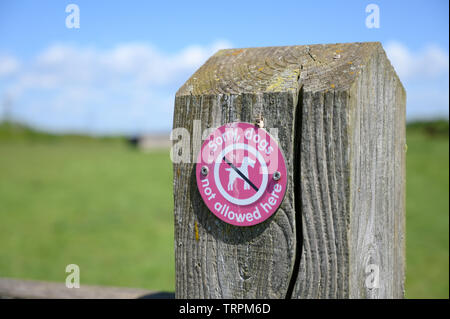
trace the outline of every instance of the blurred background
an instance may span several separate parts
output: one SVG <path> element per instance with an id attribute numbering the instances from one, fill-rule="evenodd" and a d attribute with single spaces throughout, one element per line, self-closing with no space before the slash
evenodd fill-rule
<path id="1" fill-rule="evenodd" d="M 407 92 L 407 263 L 406 298 L 448 298 L 449 294 L 449 219 L 449 142 L 448 138 L 449 94 L 449 14 L 448 1 L 270 1 L 185 2 L 163 1 L 15 1 L 1 0 L 0 6 L 0 276 L 64 282 L 66 265 L 74 263 L 80 266 L 81 284 L 108 285 L 174 291 L 172 167 L 169 157 L 169 141 L 175 92 L 208 57 L 221 48 L 289 45 L 365 41 L 381 41 Z M 365 23 L 373 12 L 365 10 L 371 3 L 379 7 L 379 25 Z"/>

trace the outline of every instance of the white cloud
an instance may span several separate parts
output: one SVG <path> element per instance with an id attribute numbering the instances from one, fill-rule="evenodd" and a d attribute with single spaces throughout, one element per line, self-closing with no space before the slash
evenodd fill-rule
<path id="1" fill-rule="evenodd" d="M 88 130 L 99 133 L 111 133 L 115 130 L 124 133 L 138 131 L 170 129 L 172 122 L 173 99 L 176 91 L 191 74 L 219 49 L 232 47 L 227 41 L 218 41 L 205 46 L 199 45 L 189 46 L 174 53 L 168 54 L 146 43 L 122 43 L 112 48 L 103 50 L 93 47 L 82 47 L 66 44 L 53 44 L 25 63 L 20 72 L 18 60 L 11 57 L 0 61 L 0 72 L 14 74 L 13 78 L 6 82 L 6 94 L 13 99 L 15 115 L 25 120 L 41 126 L 70 130 Z"/>
<path id="2" fill-rule="evenodd" d="M 174 53 L 166 53 L 147 43 L 123 43 L 109 49 L 101 49 L 94 47 L 83 47 L 66 44 L 53 44 L 28 61 L 21 61 L 10 55 L 0 55 L 0 94 L 5 94 L 12 102 L 14 115 L 32 124 L 61 131 L 89 131 L 93 133 L 130 133 L 157 130 L 167 130 L 171 128 L 174 96 L 176 91 L 190 75 L 214 53 L 222 48 L 232 47 L 227 41 L 220 41 L 207 45 L 194 45 L 186 47 Z M 431 45 L 415 52 L 399 42 L 391 42 L 386 45 L 386 51 L 407 90 L 408 102 L 407 108 L 409 117 L 421 117 L 435 114 L 448 115 L 448 54 L 437 46 Z M 4 97 L 0 95 L 0 105 Z"/>
<path id="3" fill-rule="evenodd" d="M 8 55 L 0 55 L 0 78 L 8 76 L 13 74 L 18 71 L 20 66 L 19 62 L 15 57 Z"/>
<path id="4" fill-rule="evenodd" d="M 60 77 L 59 81 L 73 83 L 73 81 L 86 82 L 110 80 L 119 81 L 126 77 L 140 84 L 147 85 L 151 84 L 160 85 L 166 85 L 179 79 L 187 72 L 191 72 L 200 66 L 210 56 L 222 48 L 230 47 L 230 43 L 223 41 L 219 41 L 207 46 L 190 46 L 174 54 L 167 54 L 146 43 L 125 43 L 108 50 L 99 50 L 92 48 L 75 47 L 63 44 L 57 44 L 48 48 L 37 57 L 35 61 L 36 73 L 49 73 L 56 74 Z"/>
<path id="5" fill-rule="evenodd" d="M 411 50 L 403 44 L 394 40 L 385 46 L 386 52 L 400 78 L 407 92 L 407 118 L 413 120 L 437 117 L 448 117 L 449 113 L 449 91 L 448 87 L 449 67 L 449 54 L 438 46 L 433 44 L 424 47 L 416 51 Z"/>
<path id="6" fill-rule="evenodd" d="M 410 80 L 410 79 L 425 78 L 429 79 L 438 77 L 444 74 L 448 74 L 449 66 L 449 54 L 435 45 L 430 45 L 417 52 L 413 52 L 400 42 L 394 41 L 388 43 L 385 47 L 388 56 L 401 79 Z"/>

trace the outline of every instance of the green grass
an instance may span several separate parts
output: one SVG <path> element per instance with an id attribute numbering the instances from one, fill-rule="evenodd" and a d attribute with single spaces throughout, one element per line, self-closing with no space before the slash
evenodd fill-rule
<path id="1" fill-rule="evenodd" d="M 81 283 L 146 288 L 154 290 L 174 291 L 172 172 L 168 151 L 157 151 L 147 154 L 139 152 L 127 146 L 121 138 L 97 139 L 79 136 L 65 136 L 61 137 L 38 133 L 18 126 L 4 126 L 0 127 L 0 277 L 12 277 L 64 282 L 66 264 L 77 263 L 81 270 Z M 432 129 L 427 123 L 410 125 L 407 135 L 407 267 L 406 296 L 410 298 L 449 298 L 448 214 L 449 162 L 448 124 L 441 123 Z"/>
<path id="2" fill-rule="evenodd" d="M 407 132 L 407 216 L 406 227 L 407 263 L 406 298 L 449 298 L 449 150 L 448 127 L 447 123 L 447 134 L 434 134 L 432 129 L 423 129 L 414 125 Z"/>
<path id="3" fill-rule="evenodd" d="M 31 142 L 14 139 L 10 142 L 0 140 L 0 277 L 11 277 L 57 281 L 65 281 L 65 266 L 74 263 L 80 265 L 81 283 L 139 287 L 159 290 L 174 291 L 174 285 L 172 170 L 168 151 L 161 151 L 148 154 L 141 153 L 116 140 L 105 142 L 92 139 L 74 139 Z"/>

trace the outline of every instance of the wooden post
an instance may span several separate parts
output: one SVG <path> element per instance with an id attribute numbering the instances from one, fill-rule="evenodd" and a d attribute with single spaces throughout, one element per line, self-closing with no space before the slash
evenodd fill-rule
<path id="1" fill-rule="evenodd" d="M 173 128 L 185 128 L 190 136 L 181 137 L 173 133 L 174 144 L 185 142 L 191 147 L 176 152 L 187 152 L 182 163 L 174 163 L 174 186 L 176 298 L 402 298 L 404 294 L 405 258 L 405 91 L 380 43 L 347 43 L 338 44 L 221 50 L 209 59 L 176 93 Z M 253 227 L 236 227 L 223 222 L 211 213 L 203 202 L 196 186 L 195 161 L 205 130 L 236 121 L 253 122 L 261 113 L 266 128 L 278 128 L 278 141 L 285 154 L 288 173 L 287 193 L 279 210 L 269 219 Z"/>

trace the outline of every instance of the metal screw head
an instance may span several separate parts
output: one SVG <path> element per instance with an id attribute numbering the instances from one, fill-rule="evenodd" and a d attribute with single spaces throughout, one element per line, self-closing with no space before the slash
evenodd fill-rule
<path id="1" fill-rule="evenodd" d="M 207 176 L 209 172 L 209 170 L 207 166 L 203 166 L 201 169 L 201 173 L 203 176 Z"/>
<path id="2" fill-rule="evenodd" d="M 273 179 L 276 181 L 280 180 L 281 176 L 281 173 L 279 171 L 275 171 L 273 174 Z"/>
<path id="3" fill-rule="evenodd" d="M 264 128 L 264 120 L 262 116 L 258 116 L 260 117 L 256 118 L 255 125 L 259 127 L 260 128 Z"/>

